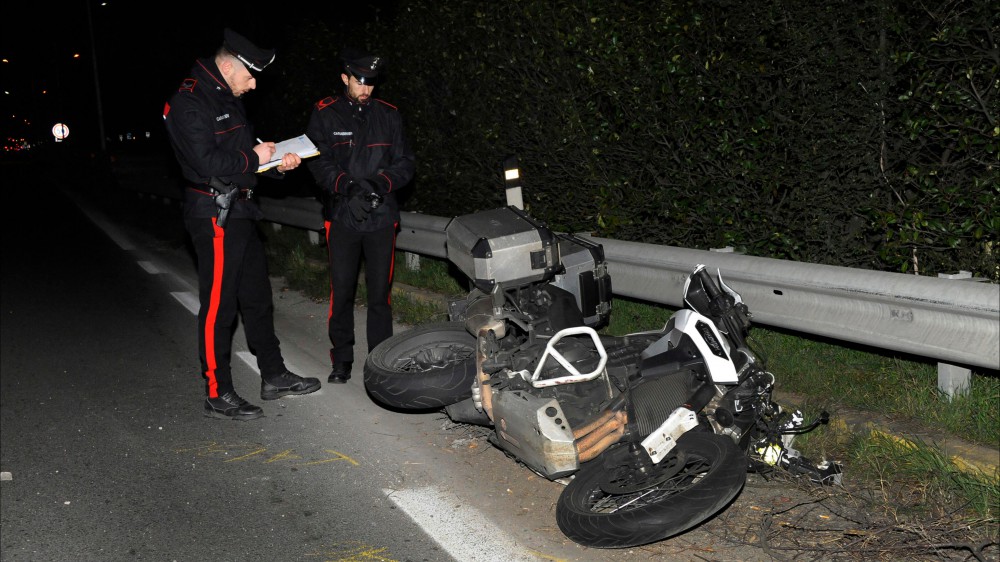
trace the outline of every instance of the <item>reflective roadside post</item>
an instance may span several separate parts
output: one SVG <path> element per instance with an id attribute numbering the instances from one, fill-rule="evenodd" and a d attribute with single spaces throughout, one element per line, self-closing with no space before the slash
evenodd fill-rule
<path id="1" fill-rule="evenodd" d="M 521 184 L 518 160 L 516 156 L 508 156 L 504 161 L 503 165 L 504 169 L 504 179 L 506 191 L 506 200 L 508 205 L 523 210 L 523 202 Z"/>

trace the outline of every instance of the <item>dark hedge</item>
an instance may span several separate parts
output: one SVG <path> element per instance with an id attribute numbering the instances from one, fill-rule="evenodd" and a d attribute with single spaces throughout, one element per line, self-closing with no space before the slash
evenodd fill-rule
<path id="1" fill-rule="evenodd" d="M 1000 184 L 998 169 L 1000 62 L 998 14 L 987 0 L 928 4 L 874 0 L 703 2 L 516 0 L 501 2 L 402 0 L 383 3 L 370 21 L 339 26 L 335 18 L 300 22 L 289 28 L 280 105 L 289 109 L 275 118 L 292 133 L 303 127 L 312 101 L 341 91 L 336 55 L 347 42 L 365 46 L 387 58 L 390 66 L 375 94 L 400 108 L 418 158 L 418 172 L 404 205 L 409 210 L 451 217 L 505 204 L 500 162 L 509 154 L 519 157 L 528 211 L 557 230 L 591 232 L 598 236 L 703 249 L 730 246 L 751 255 L 927 275 L 963 269 L 999 282 Z"/>

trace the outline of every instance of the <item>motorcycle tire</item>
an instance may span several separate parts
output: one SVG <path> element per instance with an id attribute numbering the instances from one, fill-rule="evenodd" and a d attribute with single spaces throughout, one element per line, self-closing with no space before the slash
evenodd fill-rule
<path id="1" fill-rule="evenodd" d="M 710 433 L 694 431 L 682 435 L 669 455 L 643 475 L 637 472 L 629 444 L 619 445 L 582 466 L 558 498 L 556 513 L 558 526 L 566 536 L 581 545 L 597 548 L 625 548 L 656 542 L 690 529 L 718 512 L 738 495 L 746 482 L 747 458 L 731 438 Z M 646 455 L 641 449 L 636 453 Z"/>
<path id="2" fill-rule="evenodd" d="M 477 339 L 466 330 L 463 322 L 437 322 L 414 327 L 404 332 L 394 335 L 377 345 L 367 356 L 364 367 L 364 384 L 369 395 L 376 401 L 384 405 L 405 410 L 425 410 L 445 407 L 470 397 L 476 372 L 476 351 Z"/>

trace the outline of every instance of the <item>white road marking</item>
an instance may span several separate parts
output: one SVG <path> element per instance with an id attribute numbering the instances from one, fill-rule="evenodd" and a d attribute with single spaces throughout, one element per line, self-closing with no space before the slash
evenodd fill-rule
<path id="1" fill-rule="evenodd" d="M 196 295 L 190 292 L 171 292 L 170 294 L 194 315 L 197 315 L 200 309 L 200 303 Z"/>
<path id="2" fill-rule="evenodd" d="M 425 487 L 407 490 L 383 489 L 383 494 L 401 509 L 456 560 L 493 562 L 497 560 L 525 562 L 536 562 L 543 559 L 530 553 L 477 510 L 465 504 L 463 500 L 452 494 L 434 487 Z M 470 541 L 469 528 L 475 529 L 475 539 Z"/>
<path id="3" fill-rule="evenodd" d="M 149 261 L 137 261 L 138 265 L 149 274 L 156 275 L 160 273 L 159 268 L 153 263 Z"/>
<path id="4" fill-rule="evenodd" d="M 236 356 L 249 366 L 259 375 L 260 373 L 257 365 L 256 358 L 253 354 L 248 351 L 238 351 L 234 353 Z"/>
<path id="5" fill-rule="evenodd" d="M 260 376 L 260 373 L 255 356 L 250 351 L 234 351 L 234 355 L 246 364 L 256 373 Z M 298 372 L 293 364 L 286 359 L 285 361 L 287 369 L 293 373 Z"/>

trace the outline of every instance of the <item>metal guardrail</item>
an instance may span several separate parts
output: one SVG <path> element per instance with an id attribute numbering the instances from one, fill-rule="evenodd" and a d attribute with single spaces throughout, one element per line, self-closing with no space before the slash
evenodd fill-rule
<path id="1" fill-rule="evenodd" d="M 695 265 L 700 263 L 722 272 L 724 281 L 740 294 L 752 312 L 755 322 L 956 363 L 994 369 L 1000 368 L 1000 286 L 994 284 L 882 272 L 637 243 L 589 237 L 593 241 L 602 244 L 608 259 L 614 294 L 679 306 L 682 284 Z"/>
<path id="2" fill-rule="evenodd" d="M 397 248 L 412 253 L 443 259 L 447 258 L 445 229 L 450 219 L 436 216 L 409 212 L 401 212 L 400 232 L 397 237 Z M 257 199 L 259 206 L 265 214 L 265 220 L 272 222 L 309 230 L 322 232 L 324 228 L 321 213 L 321 205 L 316 199 L 298 198 L 287 198 L 281 199 L 262 197 Z"/>
<path id="3" fill-rule="evenodd" d="M 614 294 L 679 307 L 683 283 L 697 263 L 721 270 L 725 282 L 742 295 L 758 323 L 906 353 L 962 365 L 1000 369 L 1000 285 L 857 269 L 599 238 L 580 235 L 603 245 L 612 280 Z M 438 258 L 448 257 L 444 229 L 450 219 L 403 211 L 397 249 Z M 318 204 L 315 200 L 262 198 L 260 203 L 268 220 L 309 229 L 322 229 Z"/>
<path id="4" fill-rule="evenodd" d="M 604 246 L 614 294 L 679 307 L 684 280 L 697 263 L 721 270 L 726 283 L 743 296 L 758 323 L 911 354 L 958 365 L 1000 370 L 1000 285 L 964 280 L 956 280 L 874 271 L 606 239 L 580 235 Z M 445 227 L 451 219 L 403 211 L 397 249 L 437 258 L 447 258 Z M 258 198 L 267 221 L 313 231 L 323 231 L 319 202 L 312 198 Z M 939 365 L 939 386 L 948 393 L 967 382 L 964 366 L 956 375 L 949 365 Z M 957 382 L 945 383 L 941 377 L 957 377 Z"/>

